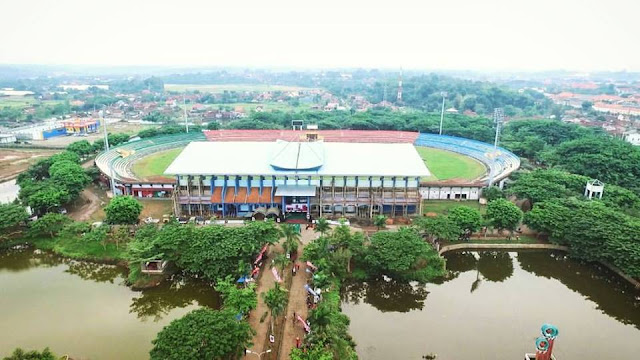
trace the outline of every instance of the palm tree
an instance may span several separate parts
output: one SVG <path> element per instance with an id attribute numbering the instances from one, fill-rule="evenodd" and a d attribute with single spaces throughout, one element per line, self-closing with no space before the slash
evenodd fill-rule
<path id="1" fill-rule="evenodd" d="M 373 222 L 376 227 L 380 230 L 384 228 L 385 228 L 387 217 L 383 215 L 378 215 L 374 218 Z"/>
<path id="2" fill-rule="evenodd" d="M 330 226 L 328 221 L 325 217 L 321 217 L 316 220 L 316 226 L 314 231 L 318 232 L 323 236 L 325 236 L 328 231 L 330 230 Z"/>
<path id="3" fill-rule="evenodd" d="M 300 240 L 300 233 L 296 231 L 295 227 L 291 224 L 282 224 L 280 227 L 280 235 L 285 238 L 285 243 L 284 241 L 283 248 L 288 252 L 295 252 L 298 248 L 298 244 Z"/>
<path id="4" fill-rule="evenodd" d="M 287 290 L 281 288 L 279 283 L 275 283 L 275 286 L 262 295 L 265 303 L 269 309 L 271 314 L 271 331 L 273 334 L 273 324 L 275 321 L 275 319 L 285 311 L 288 301 L 288 297 Z"/>
<path id="5" fill-rule="evenodd" d="M 281 275 L 283 275 L 284 268 L 287 266 L 290 261 L 291 260 L 285 256 L 287 255 L 283 254 L 279 254 L 275 256 L 274 261 L 274 265 L 281 270 Z"/>

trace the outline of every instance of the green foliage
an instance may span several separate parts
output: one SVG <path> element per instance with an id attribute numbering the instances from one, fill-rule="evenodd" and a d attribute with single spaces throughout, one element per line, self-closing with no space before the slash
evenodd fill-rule
<path id="1" fill-rule="evenodd" d="M 624 141 L 607 136 L 594 136 L 570 141 L 559 145 L 546 159 L 548 163 L 564 170 L 592 178 L 596 178 L 608 184 L 615 184 L 640 193 L 640 149 Z"/>
<path id="2" fill-rule="evenodd" d="M 482 225 L 482 216 L 480 212 L 476 209 L 464 206 L 460 206 L 452 209 L 449 213 L 448 218 L 462 230 L 467 230 L 473 232 L 478 231 Z"/>
<path id="3" fill-rule="evenodd" d="M 206 129 L 209 130 L 218 130 L 220 128 L 220 124 L 219 123 L 215 121 L 210 121 L 212 122 L 207 123 Z"/>
<path id="4" fill-rule="evenodd" d="M 106 250 L 108 237 L 108 226 L 103 225 L 93 229 L 89 232 L 85 234 L 83 240 L 87 242 L 99 243 Z"/>
<path id="5" fill-rule="evenodd" d="M 0 233 L 4 233 L 21 225 L 28 220 L 29 216 L 24 206 L 19 205 L 15 204 L 0 204 Z"/>
<path id="6" fill-rule="evenodd" d="M 239 289 L 231 276 L 229 276 L 223 280 L 224 279 L 218 279 L 215 289 L 220 293 L 223 299 L 223 308 L 228 309 L 236 313 L 248 314 L 252 310 L 256 308 L 257 304 L 257 296 L 253 284 L 247 287 Z"/>
<path id="7" fill-rule="evenodd" d="M 492 226 L 501 230 L 506 229 L 511 231 L 516 229 L 522 219 L 523 215 L 522 211 L 514 204 L 505 199 L 498 199 L 488 203 L 486 216 Z"/>
<path id="8" fill-rule="evenodd" d="M 434 217 L 420 217 L 414 219 L 414 225 L 423 235 L 428 236 L 431 240 L 452 241 L 457 240 L 461 232 L 462 228 L 448 217 L 441 215 Z"/>
<path id="9" fill-rule="evenodd" d="M 556 120 L 521 120 L 508 122 L 503 131 L 501 141 L 502 145 L 519 155 L 528 158 L 536 160 L 541 160 L 541 155 L 546 148 L 556 146 L 562 143 L 593 134 L 591 129 L 584 128 L 574 124 L 569 124 Z"/>
<path id="10" fill-rule="evenodd" d="M 314 232 L 319 232 L 323 237 L 330 229 L 330 226 L 328 221 L 325 217 L 321 217 L 316 220 Z"/>
<path id="11" fill-rule="evenodd" d="M 52 164 L 49 169 L 50 179 L 55 183 L 65 187 L 72 197 L 76 197 L 90 181 L 90 179 L 86 174 L 84 169 L 79 165 L 67 160 L 62 160 Z"/>
<path id="12" fill-rule="evenodd" d="M 153 259 L 162 259 L 175 262 L 177 266 L 189 273 L 205 277 L 210 280 L 215 280 L 231 275 L 243 276 L 247 274 L 238 272 L 238 262 L 250 263 L 254 257 L 266 243 L 272 244 L 279 238 L 278 230 L 270 220 L 265 222 L 252 222 L 240 227 L 226 227 L 218 225 L 202 227 L 188 226 L 182 226 L 175 224 L 167 224 L 159 230 L 153 226 L 147 225 L 140 228 L 137 232 L 134 240 L 129 245 L 129 259 L 132 267 L 141 262 Z"/>
<path id="13" fill-rule="evenodd" d="M 482 191 L 482 196 L 488 201 L 492 201 L 504 197 L 504 195 L 501 189 L 496 186 L 489 186 L 491 187 L 484 188 Z"/>
<path id="14" fill-rule="evenodd" d="M 66 224 L 70 223 L 72 220 L 66 216 L 61 214 L 55 213 L 47 213 L 32 223 L 31 223 L 29 232 L 31 236 L 35 237 L 44 235 L 48 235 L 52 238 L 60 232 L 64 228 Z"/>
<path id="15" fill-rule="evenodd" d="M 18 348 L 13 351 L 12 355 L 3 358 L 3 360 L 57 360 L 57 356 L 52 353 L 47 347 L 41 352 L 33 350 L 31 351 L 25 351 L 20 348 Z"/>
<path id="16" fill-rule="evenodd" d="M 67 203 L 71 200 L 71 196 L 67 188 L 48 180 L 47 181 L 33 182 L 29 182 L 23 189 L 21 186 L 21 196 L 26 197 L 26 204 L 31 207 L 32 211 L 37 214 L 42 214 L 56 209 Z"/>
<path id="17" fill-rule="evenodd" d="M 60 236 L 69 238 L 78 237 L 82 236 L 83 234 L 88 233 L 91 229 L 90 223 L 84 222 L 70 222 L 64 226 L 60 232 Z"/>
<path id="18" fill-rule="evenodd" d="M 289 296 L 287 290 L 282 288 L 279 283 L 275 282 L 274 287 L 262 294 L 265 303 L 269 309 L 272 316 L 274 319 L 285 312 L 287 305 Z"/>
<path id="19" fill-rule="evenodd" d="M 604 261 L 616 266 L 628 275 L 636 277 L 640 276 L 640 222 L 637 218 L 630 217 L 619 210 L 611 208 L 600 202 L 570 199 L 537 203 L 525 217 L 525 223 L 533 229 L 549 234 L 551 241 L 569 246 L 572 256 L 589 261 Z"/>
<path id="20" fill-rule="evenodd" d="M 142 210 L 142 205 L 134 198 L 130 196 L 119 196 L 114 198 L 113 198 L 105 208 L 106 218 L 106 222 L 113 224 L 134 224 L 138 223 L 140 214 Z"/>
<path id="21" fill-rule="evenodd" d="M 407 281 L 428 281 L 444 274 L 444 262 L 432 248 L 420 238 L 417 232 L 412 229 L 405 227 L 395 232 L 378 232 L 371 237 L 371 245 L 366 249 L 365 261 L 368 271 L 373 275 L 386 275 L 392 278 Z"/>
<path id="22" fill-rule="evenodd" d="M 54 155 L 49 158 L 49 162 L 51 166 L 52 165 L 60 161 L 69 161 L 73 163 L 80 164 L 80 157 L 77 153 L 69 151 L 65 151 Z"/>
<path id="23" fill-rule="evenodd" d="M 333 354 L 331 351 L 320 346 L 312 346 L 311 348 L 307 348 L 304 352 L 303 349 L 293 348 L 290 356 L 290 360 L 334 360 Z"/>
<path id="24" fill-rule="evenodd" d="M 297 251 L 300 239 L 300 234 L 292 224 L 285 224 L 280 224 L 280 230 L 281 236 L 285 238 L 283 246 L 284 250 L 288 253 Z"/>
<path id="25" fill-rule="evenodd" d="M 234 312 L 225 310 L 220 311 L 208 309 L 199 309 L 191 312 L 179 319 L 173 321 L 157 334 L 157 338 L 152 341 L 153 347 L 150 353 L 150 360 L 182 360 L 215 359 L 228 359 L 235 358 L 241 355 L 244 348 L 249 347 L 253 332 L 247 322 L 236 320 Z"/>
<path id="26" fill-rule="evenodd" d="M 386 227 L 386 223 L 387 217 L 384 215 L 378 215 L 376 216 L 375 216 L 373 221 L 374 225 L 378 228 L 378 230 L 382 229 Z"/>
<path id="27" fill-rule="evenodd" d="M 74 142 L 67 146 L 66 150 L 70 151 L 75 153 L 81 157 L 86 156 L 94 152 L 94 149 L 90 143 L 86 140 L 80 140 L 82 141 L 78 141 Z"/>

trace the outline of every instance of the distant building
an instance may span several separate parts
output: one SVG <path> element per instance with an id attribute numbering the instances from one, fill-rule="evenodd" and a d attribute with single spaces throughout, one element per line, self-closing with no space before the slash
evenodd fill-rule
<path id="1" fill-rule="evenodd" d="M 628 132 L 624 134 L 624 140 L 628 142 L 635 146 L 640 146 L 640 133 L 639 133 L 635 131 L 631 131 L 633 132 Z"/>
<path id="2" fill-rule="evenodd" d="M 0 144 L 8 144 L 13 143 L 17 141 L 16 136 L 13 134 L 0 134 Z"/>

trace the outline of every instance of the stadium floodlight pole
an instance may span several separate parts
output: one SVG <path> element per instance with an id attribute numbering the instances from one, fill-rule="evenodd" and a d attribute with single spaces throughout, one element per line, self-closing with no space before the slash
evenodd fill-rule
<path id="1" fill-rule="evenodd" d="M 185 96 L 183 93 L 183 100 L 184 118 L 185 122 L 186 132 L 187 134 L 189 131 L 187 115 L 186 104 Z"/>
<path id="2" fill-rule="evenodd" d="M 103 110 L 100 110 L 99 113 L 100 120 L 103 124 L 104 133 L 105 151 L 106 152 L 110 151 L 109 150 L 109 145 L 108 138 L 107 125 L 106 121 L 104 118 L 104 114 Z M 108 167 L 109 165 L 110 175 L 109 173 L 110 180 L 110 184 L 112 192 L 112 196 L 114 197 L 116 196 L 114 178 L 114 174 L 112 165 L 109 162 Z"/>
<path id="3" fill-rule="evenodd" d="M 501 108 L 495 108 L 494 111 L 494 121 L 496 125 L 496 130 L 494 144 L 494 151 L 498 152 L 497 151 L 497 150 L 499 139 L 501 123 L 502 123 L 504 116 L 503 109 Z M 491 166 L 490 171 L 489 186 L 492 186 L 494 181 L 494 168 L 495 167 Z"/>
<path id="4" fill-rule="evenodd" d="M 443 91 L 444 92 L 441 92 L 442 99 L 441 116 L 439 131 L 439 135 L 442 135 L 443 127 L 444 111 L 445 103 L 445 99 L 447 95 L 447 92 Z"/>

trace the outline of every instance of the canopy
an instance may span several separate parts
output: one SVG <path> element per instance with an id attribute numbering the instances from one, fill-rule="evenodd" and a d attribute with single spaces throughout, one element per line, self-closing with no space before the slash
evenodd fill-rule
<path id="1" fill-rule="evenodd" d="M 278 196 L 315 196 L 316 192 L 316 186 L 306 185 L 288 185 L 284 186 L 278 186 L 275 195 Z"/>

